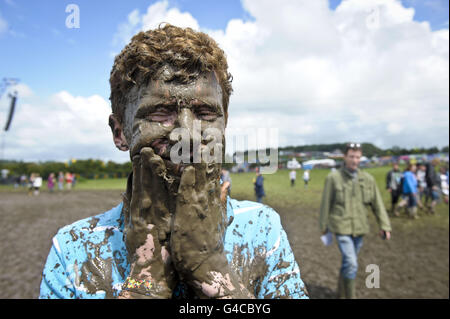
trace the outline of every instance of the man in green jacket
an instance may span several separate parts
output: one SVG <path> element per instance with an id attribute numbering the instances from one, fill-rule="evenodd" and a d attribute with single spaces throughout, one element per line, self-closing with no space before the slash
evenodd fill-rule
<path id="1" fill-rule="evenodd" d="M 320 211 L 320 229 L 323 234 L 330 232 L 335 234 L 338 245 L 342 255 L 342 264 L 339 277 L 338 294 L 339 298 L 355 298 L 355 280 L 358 266 L 357 257 L 363 242 L 363 236 L 369 232 L 369 226 L 367 216 L 369 207 L 371 208 L 381 229 L 380 236 L 384 239 L 390 239 L 391 225 L 375 180 L 371 175 L 358 169 L 362 153 L 361 145 L 356 143 L 348 143 L 344 155 L 344 164 L 342 168 L 331 173 L 327 176 L 323 193 Z"/>

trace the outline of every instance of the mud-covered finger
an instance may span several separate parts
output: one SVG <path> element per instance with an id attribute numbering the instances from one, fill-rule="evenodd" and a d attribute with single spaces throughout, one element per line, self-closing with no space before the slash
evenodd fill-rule
<path id="1" fill-rule="evenodd" d="M 131 223 L 136 222 L 139 216 L 140 202 L 140 194 L 142 189 L 141 180 L 141 156 L 137 155 L 132 158 L 133 177 L 132 192 L 130 207 L 130 211 Z"/>
<path id="2" fill-rule="evenodd" d="M 197 164 L 193 164 L 193 165 L 195 169 L 195 188 L 198 190 L 204 189 L 205 186 L 207 182 L 207 178 L 206 173 L 207 164 L 205 163 L 195 163 Z"/>
<path id="3" fill-rule="evenodd" d="M 152 190 L 153 178 L 154 173 L 151 168 L 150 163 L 150 159 L 154 156 L 154 152 L 152 148 L 148 147 L 143 147 L 145 148 L 142 148 L 140 153 L 141 157 L 141 168 L 142 172 L 141 179 L 141 183 L 143 188 L 143 192 L 147 194 L 150 194 Z"/>
<path id="4" fill-rule="evenodd" d="M 153 176 L 152 179 L 156 177 L 161 177 L 165 174 L 166 170 L 166 166 L 164 160 L 160 157 L 162 156 L 157 155 L 151 147 L 146 147 L 141 150 L 141 155 L 143 159 L 142 162 L 146 169 L 150 170 Z"/>
<path id="5" fill-rule="evenodd" d="M 187 166 L 183 171 L 180 182 L 179 189 L 179 193 L 182 192 L 192 192 L 194 191 L 195 183 L 196 183 L 195 176 L 195 168 L 192 166 Z"/>

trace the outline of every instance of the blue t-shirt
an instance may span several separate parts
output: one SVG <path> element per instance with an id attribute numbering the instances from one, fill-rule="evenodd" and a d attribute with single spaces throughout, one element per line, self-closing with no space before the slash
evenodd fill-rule
<path id="1" fill-rule="evenodd" d="M 123 217 L 121 213 L 123 203 L 102 214 L 76 222 L 60 229 L 53 239 L 53 243 L 43 271 L 39 298 L 116 298 L 130 270 L 123 234 Z M 249 278 L 254 295 L 258 298 L 309 298 L 300 276 L 300 270 L 281 224 L 279 215 L 270 207 L 250 201 L 237 201 L 228 197 L 227 206 L 227 218 L 234 218 L 226 231 L 224 245 L 227 258 L 232 268 L 243 277 Z M 250 277 L 262 266 L 267 270 L 262 276 L 255 278 Z M 108 295 L 107 290 L 114 293 Z"/>
<path id="2" fill-rule="evenodd" d="M 403 193 L 406 194 L 413 194 L 417 193 L 417 187 L 418 185 L 417 180 L 414 174 L 410 171 L 406 171 L 403 175 L 404 176 L 403 189 Z"/>

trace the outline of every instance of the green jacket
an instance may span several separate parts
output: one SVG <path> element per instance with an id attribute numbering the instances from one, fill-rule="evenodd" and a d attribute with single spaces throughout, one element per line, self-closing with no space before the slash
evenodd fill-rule
<path id="1" fill-rule="evenodd" d="M 391 231 L 391 225 L 379 191 L 374 178 L 369 174 L 358 169 L 357 176 L 354 180 L 350 173 L 342 168 L 331 173 L 327 176 L 323 193 L 320 211 L 320 218 L 319 222 L 321 232 L 325 232 L 327 229 L 333 233 L 357 236 L 369 233 L 369 226 L 367 217 L 370 206 L 381 229 L 385 231 Z"/>

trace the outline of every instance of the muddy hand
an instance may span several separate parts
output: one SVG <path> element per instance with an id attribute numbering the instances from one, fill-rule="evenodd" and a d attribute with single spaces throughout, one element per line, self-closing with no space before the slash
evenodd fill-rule
<path id="1" fill-rule="evenodd" d="M 175 267 L 179 274 L 197 293 L 201 297 L 213 297 L 217 298 L 234 297 L 246 298 L 250 297 L 243 286 L 237 278 L 231 271 L 226 258 L 223 245 L 226 226 L 226 206 L 220 200 L 221 190 L 219 175 L 220 167 L 216 165 L 209 165 L 202 163 L 186 167 L 182 174 L 176 202 L 176 208 L 172 228 L 170 244 L 171 252 Z"/>
<path id="2" fill-rule="evenodd" d="M 133 157 L 133 175 L 130 205 L 125 208 L 125 226 L 124 231 L 127 250 L 129 254 L 130 274 L 123 285 L 122 298 L 142 297 L 159 298 L 170 298 L 175 284 L 175 274 L 168 248 L 168 237 L 170 230 L 171 216 L 168 205 L 168 198 L 164 182 L 160 175 L 165 173 L 164 161 L 147 146 L 141 150 L 140 154 Z"/>

